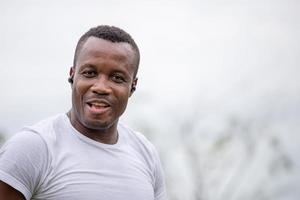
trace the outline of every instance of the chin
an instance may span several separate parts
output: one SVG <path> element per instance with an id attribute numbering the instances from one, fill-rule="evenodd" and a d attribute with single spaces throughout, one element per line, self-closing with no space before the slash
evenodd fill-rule
<path id="1" fill-rule="evenodd" d="M 112 127 L 113 125 L 113 123 L 106 122 L 100 121 L 86 121 L 84 124 L 85 127 L 89 129 L 96 130 L 106 130 Z"/>

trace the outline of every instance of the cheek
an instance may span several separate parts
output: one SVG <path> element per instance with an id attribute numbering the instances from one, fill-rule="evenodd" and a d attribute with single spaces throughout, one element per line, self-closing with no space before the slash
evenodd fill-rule
<path id="1" fill-rule="evenodd" d="M 130 91 L 127 91 L 123 93 L 122 98 L 120 98 L 120 104 L 123 110 L 124 109 L 125 109 L 127 105 L 130 94 Z"/>
<path id="2" fill-rule="evenodd" d="M 126 107 L 129 96 L 129 92 L 127 88 L 125 89 L 120 90 L 115 90 L 115 96 L 118 102 L 118 106 L 120 110 L 121 109 L 125 107 Z"/>
<path id="3" fill-rule="evenodd" d="M 73 110 L 76 111 L 74 112 L 78 114 L 80 111 L 81 110 L 79 104 L 79 100 L 78 95 L 76 90 L 74 90 L 76 89 L 72 90 L 72 102 Z"/>
<path id="4" fill-rule="evenodd" d="M 72 97 L 73 105 L 74 105 L 76 110 L 78 111 L 82 109 L 81 107 L 83 106 L 81 105 L 82 103 L 83 96 L 85 92 L 84 93 L 84 88 L 82 87 L 78 87 L 77 85 L 74 85 L 73 89 L 72 87 Z"/>
<path id="5" fill-rule="evenodd" d="M 75 95 L 76 97 L 77 95 L 77 99 L 79 97 L 83 98 L 82 97 L 88 90 L 90 86 L 90 84 L 83 81 L 77 80 L 78 81 L 74 82 L 73 86 L 72 91 Z"/>

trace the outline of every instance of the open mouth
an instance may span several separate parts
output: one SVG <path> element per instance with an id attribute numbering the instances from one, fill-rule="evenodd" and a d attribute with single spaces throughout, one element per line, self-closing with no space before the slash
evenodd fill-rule
<path id="1" fill-rule="evenodd" d="M 110 106 L 106 103 L 91 102 L 86 103 L 91 107 L 100 108 L 105 108 Z"/>
<path id="2" fill-rule="evenodd" d="M 87 102 L 87 104 L 89 108 L 89 110 L 93 113 L 100 114 L 108 110 L 110 106 L 107 102 L 104 102 L 100 101 L 102 102 L 96 101 L 89 101 L 91 102 Z"/>

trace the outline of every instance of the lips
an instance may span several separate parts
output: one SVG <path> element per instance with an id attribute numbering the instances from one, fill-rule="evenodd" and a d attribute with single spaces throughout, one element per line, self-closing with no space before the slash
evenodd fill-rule
<path id="1" fill-rule="evenodd" d="M 94 114 L 102 114 L 110 109 L 111 105 L 107 100 L 99 99 L 96 99 L 92 100 L 88 100 L 86 103 L 90 112 Z"/>

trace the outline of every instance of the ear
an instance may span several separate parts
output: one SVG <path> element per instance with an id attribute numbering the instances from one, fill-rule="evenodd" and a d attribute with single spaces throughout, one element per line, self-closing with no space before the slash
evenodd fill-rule
<path id="1" fill-rule="evenodd" d="M 137 76 L 136 79 L 135 77 L 133 81 L 132 81 L 130 93 L 129 97 L 131 97 L 131 96 L 134 92 L 136 89 L 137 84 L 138 80 Z"/>

